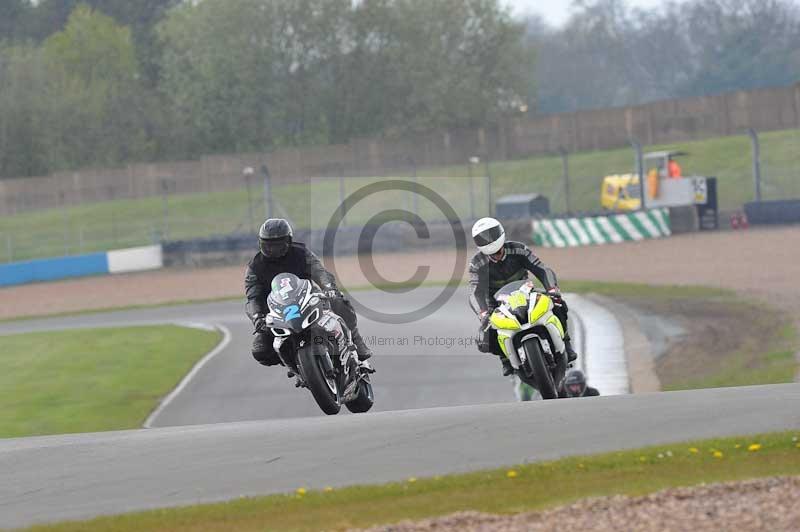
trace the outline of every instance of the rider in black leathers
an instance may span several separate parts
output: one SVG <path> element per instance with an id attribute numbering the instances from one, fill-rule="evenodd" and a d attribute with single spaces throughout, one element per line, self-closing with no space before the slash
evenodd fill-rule
<path id="1" fill-rule="evenodd" d="M 301 243 L 292 241 L 292 229 L 285 219 L 267 219 L 261 227 L 259 233 L 259 251 L 248 264 L 245 275 L 246 313 L 254 325 L 255 337 L 252 348 L 252 355 L 260 364 L 268 366 L 280 364 L 280 360 L 273 347 L 274 336 L 266 325 L 265 317 L 269 311 L 267 297 L 271 291 L 271 280 L 277 275 L 285 272 L 294 274 L 301 278 L 312 280 L 318 284 L 329 298 L 332 311 L 342 317 L 350 330 L 360 360 L 367 360 L 372 354 L 370 348 L 366 345 L 357 328 L 357 317 L 352 305 L 337 288 L 334 276 L 325 269 L 318 257 Z"/>
<path id="2" fill-rule="evenodd" d="M 560 398 L 592 397 L 600 395 L 599 391 L 595 388 L 587 385 L 585 374 L 581 371 L 576 369 L 570 371 L 561 382 L 558 390 Z"/>
<path id="3" fill-rule="evenodd" d="M 480 251 L 473 256 L 469 266 L 470 305 L 481 321 L 477 344 L 478 350 L 499 356 L 503 366 L 503 375 L 507 376 L 513 374 L 513 369 L 508 359 L 501 351 L 498 343 L 496 330 L 488 326 L 488 320 L 497 303 L 493 296 L 498 289 L 511 282 L 528 278 L 528 272 L 532 273 L 541 283 L 555 303 L 553 312 L 561 321 L 566 332 L 567 330 L 568 309 L 560 293 L 555 273 L 549 268 L 522 243 L 505 240 L 505 232 L 500 222 L 492 218 L 484 218 L 477 221 L 473 227 L 473 238 Z M 565 339 L 568 362 L 574 361 L 577 357 L 567 332 Z"/>

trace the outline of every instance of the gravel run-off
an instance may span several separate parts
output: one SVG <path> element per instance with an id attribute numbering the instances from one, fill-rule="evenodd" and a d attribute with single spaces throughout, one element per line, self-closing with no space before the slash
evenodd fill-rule
<path id="1" fill-rule="evenodd" d="M 776 477 L 763 479 L 668 489 L 640 497 L 618 496 L 586 499 L 547 511 L 505 515 L 497 515 L 474 512 L 461 512 L 439 518 L 402 522 L 392 525 L 370 528 L 368 532 L 502 532 L 562 530 L 566 531 L 589 530 L 598 532 L 623 530 L 634 532 L 676 531 L 708 532 L 724 530 L 788 532 L 800 530 L 800 477 Z"/>

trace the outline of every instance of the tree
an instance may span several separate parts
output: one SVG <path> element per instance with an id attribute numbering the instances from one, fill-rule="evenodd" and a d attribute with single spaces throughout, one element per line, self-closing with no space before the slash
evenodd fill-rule
<path id="1" fill-rule="evenodd" d="M 146 119 L 143 89 L 139 83 L 136 58 L 129 29 L 118 25 L 109 17 L 82 5 L 77 7 L 70 16 L 64 30 L 49 37 L 42 46 L 51 74 L 50 88 L 53 104 L 51 125 L 54 135 L 50 153 L 54 165 L 61 167 L 97 164 L 113 164 L 141 158 L 148 153 L 148 140 L 145 135 Z"/>
<path id="2" fill-rule="evenodd" d="M 792 84 L 800 79 L 800 9 L 795 3 L 779 0 L 706 0 L 694 2 L 688 6 L 686 31 L 692 54 L 693 75 L 681 88 L 681 94 L 708 94 L 726 91 Z"/>
<path id="3" fill-rule="evenodd" d="M 0 4 L 0 41 L 13 41 L 25 36 L 27 26 L 32 11 L 32 7 L 28 0 L 3 0 Z"/>
<path id="4" fill-rule="evenodd" d="M 46 88 L 49 82 L 46 63 L 40 50 L 30 46 L 0 46 L 0 79 L 5 80 L 0 85 L 0 177 L 14 177 L 44 175 L 52 169 L 47 156 L 48 126 L 48 113 L 49 102 Z"/>
<path id="5" fill-rule="evenodd" d="M 680 3 L 671 2 L 656 10 L 630 9 L 623 0 L 583 0 L 576 3 L 576 10 L 563 29 L 549 32 L 529 25 L 529 36 L 534 35 L 540 59 L 536 74 L 540 81 L 540 109 L 550 112 L 634 104 L 661 99 L 790 84 L 800 79 L 800 8 L 790 0 L 692 0 Z"/>

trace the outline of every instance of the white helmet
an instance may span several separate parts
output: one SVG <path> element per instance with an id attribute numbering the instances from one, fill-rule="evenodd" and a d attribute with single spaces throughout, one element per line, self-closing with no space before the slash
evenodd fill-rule
<path id="1" fill-rule="evenodd" d="M 473 226 L 472 231 L 472 237 L 480 252 L 487 255 L 491 255 L 499 252 L 505 243 L 505 232 L 503 227 L 499 221 L 493 218 L 487 217 L 479 219 Z"/>

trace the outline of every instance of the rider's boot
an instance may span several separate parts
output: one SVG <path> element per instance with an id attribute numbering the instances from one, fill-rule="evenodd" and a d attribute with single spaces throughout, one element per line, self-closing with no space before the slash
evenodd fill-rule
<path id="1" fill-rule="evenodd" d="M 366 344 L 359 332 L 357 328 L 353 328 L 351 332 L 353 344 L 355 345 L 358 357 L 360 361 L 364 361 L 368 359 L 372 356 L 372 351 Z"/>
<path id="2" fill-rule="evenodd" d="M 565 349 L 567 354 L 568 359 L 568 363 L 572 363 L 577 359 L 578 355 L 572 346 L 570 336 L 566 335 L 564 338 L 565 345 Z"/>
<path id="3" fill-rule="evenodd" d="M 514 375 L 515 371 L 509 359 L 505 356 L 500 356 L 502 367 L 502 372 L 503 376 L 509 376 Z"/>

